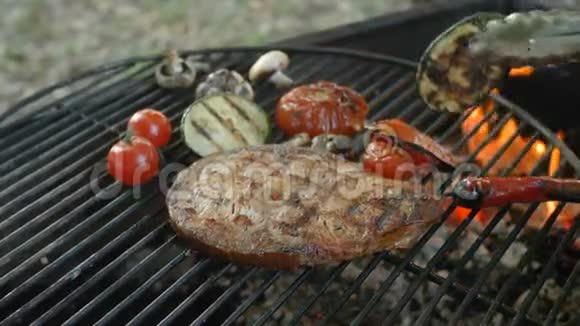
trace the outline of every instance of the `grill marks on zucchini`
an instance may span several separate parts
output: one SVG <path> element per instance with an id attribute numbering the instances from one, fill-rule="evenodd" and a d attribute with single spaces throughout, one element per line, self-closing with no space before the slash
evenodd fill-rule
<path id="1" fill-rule="evenodd" d="M 251 119 L 234 100 L 227 95 L 225 95 L 224 98 L 235 110 L 240 116 L 242 118 L 248 122 L 248 123 L 253 125 L 256 129 L 256 130 L 260 130 L 260 126 L 257 125 L 256 122 Z"/>
<path id="2" fill-rule="evenodd" d="M 265 144 L 270 128 L 267 114 L 253 102 L 233 94 L 221 94 L 200 99 L 192 104 L 186 111 L 182 119 L 182 131 L 185 142 L 190 148 L 201 156 L 205 156 L 216 152 L 255 145 Z"/>
<path id="3" fill-rule="evenodd" d="M 198 124 L 198 123 L 193 120 L 189 120 L 190 125 L 201 135 L 210 143 L 217 148 L 218 148 L 221 150 L 223 150 L 220 145 L 213 140 L 210 134 L 208 134 L 204 128 L 199 125 Z"/>
<path id="4" fill-rule="evenodd" d="M 221 123 L 225 130 L 228 130 L 232 135 L 234 137 L 244 145 L 246 146 L 250 144 L 248 140 L 244 136 L 238 129 L 236 129 L 232 121 L 231 117 L 223 117 L 218 114 L 213 108 L 206 103 L 202 102 L 202 104 L 213 117 L 220 123 Z"/>

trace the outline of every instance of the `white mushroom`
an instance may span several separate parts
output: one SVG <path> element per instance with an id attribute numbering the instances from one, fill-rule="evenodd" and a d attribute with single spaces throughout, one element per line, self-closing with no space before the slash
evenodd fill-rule
<path id="1" fill-rule="evenodd" d="M 196 89 L 196 98 L 202 98 L 208 96 L 216 95 L 222 93 L 231 93 L 246 98 L 252 102 L 254 98 L 254 93 L 251 86 L 240 74 L 235 71 L 226 69 L 220 69 L 208 75 L 205 80 L 198 85 Z"/>
<path id="2" fill-rule="evenodd" d="M 203 71 L 209 71 L 209 66 L 207 63 L 195 62 L 189 59 L 183 60 L 175 50 L 171 50 L 166 53 L 164 60 L 157 66 L 155 73 L 156 80 L 158 85 L 165 88 L 186 88 L 191 86 L 195 81 L 198 72 Z"/>
<path id="3" fill-rule="evenodd" d="M 280 88 L 288 87 L 293 84 L 293 80 L 284 74 L 283 71 L 289 66 L 289 58 L 287 54 L 278 50 L 272 50 L 260 56 L 250 69 L 249 76 L 250 81 L 255 82 L 266 78 L 277 87 Z"/>

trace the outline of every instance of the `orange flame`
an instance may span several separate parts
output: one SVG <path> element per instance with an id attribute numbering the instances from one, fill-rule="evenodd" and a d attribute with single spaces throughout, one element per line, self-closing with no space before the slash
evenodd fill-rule
<path id="1" fill-rule="evenodd" d="M 530 76 L 534 72 L 534 68 L 530 66 L 524 66 L 522 67 L 516 68 L 512 68 L 509 73 L 509 76 L 512 77 L 526 77 Z"/>
<path id="2" fill-rule="evenodd" d="M 462 124 L 462 130 L 464 134 L 473 134 L 467 142 L 467 147 L 470 152 L 474 152 L 487 138 L 490 132 L 490 123 L 484 121 L 477 130 L 476 128 L 483 120 L 486 115 L 493 111 L 494 104 L 491 99 L 474 109 Z M 500 151 L 518 131 L 518 122 L 514 119 L 510 119 L 499 131 L 496 137 L 488 142 L 479 152 L 474 159 L 484 167 L 496 153 Z M 489 171 L 489 175 L 498 175 L 513 163 L 514 159 L 527 147 L 530 139 L 521 135 L 517 135 Z M 547 146 L 542 140 L 536 140 L 509 174 L 516 175 L 525 175 L 530 174 L 534 166 L 547 153 Z M 558 219 L 563 227 L 569 226 L 576 213 L 580 211 L 580 205 L 568 204 Z M 558 202 L 547 202 L 538 209 L 536 214 L 539 219 L 538 223 L 543 223 L 555 210 Z M 555 148 L 550 153 L 548 175 L 554 176 L 560 165 L 561 155 L 559 148 Z M 523 77 L 531 75 L 535 69 L 529 66 L 513 69 L 509 72 L 510 77 Z M 471 209 L 459 208 L 452 213 L 455 221 L 462 222 L 470 213 Z M 486 214 L 479 212 L 475 218 L 481 222 L 487 221 Z M 562 141 L 565 135 L 560 131 L 556 134 Z M 500 93 L 496 88 L 491 92 Z M 495 115 L 490 120 L 498 119 Z"/>
<path id="3" fill-rule="evenodd" d="M 456 207 L 450 215 L 448 221 L 453 225 L 457 226 L 464 220 L 472 213 L 472 209 L 468 208 L 460 207 Z M 480 210 L 475 215 L 474 219 L 483 225 L 487 224 L 490 218 L 484 211 Z"/>
<path id="4" fill-rule="evenodd" d="M 549 176 L 555 176 L 556 173 L 560 165 L 560 156 L 561 154 L 559 149 L 555 148 L 551 153 L 551 155 L 549 163 Z M 556 209 L 557 203 L 557 202 L 552 201 L 546 203 L 547 216 L 551 215 Z M 563 140 L 564 136 L 563 132 L 559 131 L 557 134 L 560 139 Z"/>

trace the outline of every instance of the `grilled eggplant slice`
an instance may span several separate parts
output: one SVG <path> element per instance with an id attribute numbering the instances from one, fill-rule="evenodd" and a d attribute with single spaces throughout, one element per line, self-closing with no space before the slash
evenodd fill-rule
<path id="1" fill-rule="evenodd" d="M 474 56 L 469 49 L 469 42 L 476 35 L 484 31 L 487 22 L 501 18 L 499 14 L 485 13 L 487 14 L 478 14 L 465 18 L 444 32 L 431 43 L 421 58 L 416 76 L 419 94 L 431 109 L 459 113 L 475 103 L 479 102 L 504 76 L 504 71 L 502 67 L 484 64 L 476 61 Z"/>
<path id="2" fill-rule="evenodd" d="M 385 250 L 409 247 L 432 223 L 436 222 L 443 209 L 443 201 L 418 183 L 389 180 L 363 171 L 360 165 L 340 158 L 333 154 L 309 148 L 280 145 L 261 145 L 219 153 L 201 159 L 179 173 L 167 196 L 171 224 L 179 235 L 188 240 L 197 248 L 207 253 L 220 256 L 237 262 L 284 269 L 294 269 L 302 265 L 314 265 L 334 263 Z"/>
<path id="3" fill-rule="evenodd" d="M 254 145 L 264 144 L 270 134 L 270 125 L 266 113 L 256 104 L 243 97 L 231 94 L 222 94 L 203 98 L 195 102 L 187 109 L 182 118 L 181 125 L 182 134 L 187 145 L 196 153 L 203 156 L 222 151 Z"/>
<path id="4" fill-rule="evenodd" d="M 481 102 L 493 88 L 500 87 L 511 69 L 529 65 L 536 67 L 572 62 L 580 60 L 580 12 L 562 10 L 536 11 L 514 13 L 507 16 L 495 13 L 481 13 L 463 19 L 444 32 L 431 43 L 421 58 L 417 73 L 418 92 L 431 109 L 461 113 L 468 108 Z"/>

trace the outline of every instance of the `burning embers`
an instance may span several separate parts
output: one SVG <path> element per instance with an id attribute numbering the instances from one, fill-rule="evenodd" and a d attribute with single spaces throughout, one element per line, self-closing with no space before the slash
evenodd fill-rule
<path id="1" fill-rule="evenodd" d="M 488 100 L 483 105 L 473 108 L 468 116 L 462 123 L 462 131 L 468 138 L 466 144 L 469 153 L 476 153 L 474 160 L 485 169 L 490 176 L 509 175 L 515 176 L 532 175 L 541 175 L 556 176 L 560 173 L 561 157 L 560 150 L 555 146 L 548 146 L 543 140 L 522 134 L 523 128 L 515 118 L 501 118 L 494 109 L 495 104 L 494 100 Z M 544 223 L 557 208 L 559 202 L 548 202 L 540 204 L 527 224 L 540 229 Z M 580 211 L 579 205 L 567 204 L 562 210 L 555 225 L 561 228 L 569 228 L 571 222 Z M 533 74 L 534 69 L 529 66 L 510 70 L 510 78 L 525 78 Z M 485 211 L 480 216 L 476 216 L 477 220 L 483 221 L 487 220 Z M 454 217 L 467 216 L 466 212 L 455 212 Z M 556 133 L 560 139 L 564 140 L 564 132 L 560 130 Z M 497 89 L 493 89 L 495 95 L 501 92 Z M 521 205 L 514 205 L 515 208 L 522 208 Z"/>

